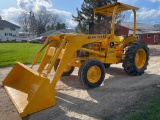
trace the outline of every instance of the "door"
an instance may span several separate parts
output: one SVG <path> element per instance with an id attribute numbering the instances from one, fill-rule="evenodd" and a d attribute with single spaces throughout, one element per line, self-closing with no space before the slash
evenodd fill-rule
<path id="1" fill-rule="evenodd" d="M 154 44 L 158 44 L 158 35 L 154 35 Z"/>

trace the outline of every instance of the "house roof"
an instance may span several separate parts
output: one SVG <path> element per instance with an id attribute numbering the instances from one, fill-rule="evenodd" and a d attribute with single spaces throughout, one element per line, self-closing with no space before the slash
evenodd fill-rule
<path id="1" fill-rule="evenodd" d="M 20 28 L 20 27 L 16 25 L 5 20 L 0 20 L 0 27 L 3 28 Z"/>
<path id="2" fill-rule="evenodd" d="M 143 34 L 160 34 L 160 31 L 140 31 L 136 30 L 136 34 L 140 34 L 138 35 Z M 129 34 L 128 32 L 129 36 L 131 34 L 133 34 L 133 30 L 129 30 Z"/>
<path id="3" fill-rule="evenodd" d="M 160 25 L 158 24 L 153 25 L 141 23 L 136 23 L 136 28 L 137 30 L 148 31 L 155 31 L 160 30 Z M 133 30 L 134 26 L 134 24 L 130 22 L 121 22 L 120 25 L 121 26 L 125 27 L 131 30 Z"/>

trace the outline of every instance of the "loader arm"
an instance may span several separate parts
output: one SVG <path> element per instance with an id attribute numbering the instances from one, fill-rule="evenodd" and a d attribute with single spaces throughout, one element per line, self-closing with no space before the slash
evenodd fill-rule
<path id="1" fill-rule="evenodd" d="M 39 66 L 38 71 L 40 74 L 44 69 L 44 68 L 52 57 L 53 57 L 53 52 L 54 54 L 53 48 L 52 51 L 49 49 L 54 47 L 56 49 L 59 47 L 62 41 L 62 39 L 61 39 L 63 35 L 58 35 L 56 36 L 51 36 L 47 37 L 47 41 L 52 41 L 50 42 L 49 42 L 48 47 L 42 60 Z M 52 54 L 50 53 L 48 52 L 52 52 Z"/>
<path id="2" fill-rule="evenodd" d="M 40 50 L 35 56 L 32 61 L 32 67 L 31 68 L 37 63 L 38 59 L 42 53 L 42 52 L 46 46 L 50 43 L 48 37 L 47 39 Z"/>
<path id="3" fill-rule="evenodd" d="M 58 47 L 58 45 L 62 42 L 60 38 L 64 35 L 62 33 L 61 35 L 51 36 L 47 37 L 47 38 L 39 52 L 36 54 L 32 61 L 32 67 L 31 68 L 36 64 L 44 49 L 45 48 L 48 46 L 48 48 L 53 47 Z M 48 50 L 47 48 L 47 50 L 44 57 L 43 58 L 41 62 L 42 63 L 44 64 L 40 64 L 39 69 L 38 67 L 38 72 L 41 73 L 48 61 L 51 57 L 52 56 L 47 56 L 47 54 L 46 54 Z"/>
<path id="4" fill-rule="evenodd" d="M 27 115 L 47 108 L 56 105 L 55 88 L 57 83 L 68 64 L 71 64 L 72 67 L 80 67 L 79 72 L 79 77 L 82 83 L 89 88 L 90 84 L 95 87 L 100 86 L 104 79 L 105 69 L 103 64 L 110 65 L 110 64 L 122 62 L 122 53 L 124 48 L 130 43 L 135 42 L 131 44 L 125 52 L 123 63 L 124 70 L 129 74 L 135 75 L 139 75 L 143 74 L 147 64 L 148 64 L 148 48 L 141 42 L 139 43 L 135 41 L 136 37 L 136 11 L 139 8 L 132 6 L 117 2 L 116 3 L 104 6 L 94 9 L 94 14 L 100 14 L 112 17 L 111 30 L 110 34 L 92 34 L 88 35 L 80 34 L 61 34 L 53 36 L 48 36 L 47 39 L 40 50 L 36 55 L 32 61 L 32 66 L 31 68 L 25 65 L 18 61 L 16 64 L 2 82 L 3 85 L 6 91 L 17 110 L 21 117 L 23 117 Z M 122 42 L 118 38 L 118 44 L 116 44 L 115 34 L 114 31 L 115 31 L 114 26 L 116 13 L 118 13 L 127 10 L 132 10 L 134 14 L 134 29 L 133 36 L 129 37 L 124 41 Z M 48 45 L 48 47 L 40 64 L 37 71 L 33 70 L 32 67 L 36 64 L 38 59 L 44 50 Z M 51 81 L 47 76 L 51 71 L 56 62 L 57 58 L 59 63 L 57 64 L 55 73 Z M 87 77 L 89 74 L 89 78 L 81 79 L 84 73 L 88 73 L 86 75 Z M 96 78 L 96 82 L 88 79 L 95 78 L 94 76 L 99 76 Z M 132 52 L 136 53 L 135 58 L 133 58 Z M 138 61 L 137 56 L 143 56 Z M 84 71 L 89 68 L 92 72 Z M 130 62 L 135 61 L 132 66 Z M 91 63 L 89 67 L 85 66 Z M 85 54 L 77 54 L 80 52 Z M 135 72 L 137 74 L 131 74 Z M 130 50 L 131 48 L 135 51 Z M 134 59 L 131 61 L 130 58 Z"/>
<path id="5" fill-rule="evenodd" d="M 57 50 L 53 58 L 51 63 L 47 69 L 47 74 L 50 73 L 51 69 L 52 69 L 54 64 L 58 57 L 62 49 L 65 47 L 65 50 L 61 60 L 60 61 L 59 65 L 56 71 L 52 81 L 51 82 L 52 86 L 55 88 L 56 85 L 63 72 L 63 71 L 66 67 L 67 65 L 70 61 L 72 57 L 76 51 L 81 49 L 83 45 L 90 43 L 96 42 L 101 40 L 105 38 L 100 37 L 105 35 L 80 35 L 76 34 L 74 35 L 68 35 L 64 36 L 64 37 L 60 46 Z"/>

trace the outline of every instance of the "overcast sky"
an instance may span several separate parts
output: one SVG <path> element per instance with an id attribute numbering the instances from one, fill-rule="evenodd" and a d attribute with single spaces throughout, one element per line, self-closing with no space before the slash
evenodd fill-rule
<path id="1" fill-rule="evenodd" d="M 63 21 L 67 24 L 68 28 L 73 28 L 77 25 L 76 24 L 75 22 L 70 19 L 72 19 L 72 15 L 77 15 L 76 8 L 81 8 L 81 3 L 82 5 L 83 0 L 0 0 L 0 14 L 2 17 L 4 19 L 17 24 L 17 19 L 20 12 L 24 11 L 28 12 L 32 10 L 32 11 L 41 10 L 47 11 L 51 11 L 54 13 L 60 14 L 58 15 L 63 18 Z M 141 23 L 154 24 L 160 24 L 160 0 L 119 0 L 119 2 L 121 2 L 135 6 L 139 7 L 140 8 L 137 12 L 137 21 Z M 133 15 L 131 11 L 129 11 L 124 13 L 125 15 L 126 16 L 124 21 L 131 22 L 133 21 Z"/>

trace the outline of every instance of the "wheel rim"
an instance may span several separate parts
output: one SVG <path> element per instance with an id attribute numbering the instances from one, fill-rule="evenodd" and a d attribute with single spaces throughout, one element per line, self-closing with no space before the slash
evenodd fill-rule
<path id="1" fill-rule="evenodd" d="M 64 70 L 63 72 L 68 72 L 71 68 L 72 67 L 69 63 Z"/>
<path id="2" fill-rule="evenodd" d="M 99 78 L 100 80 L 101 74 L 101 69 L 97 66 L 94 66 L 90 67 L 87 73 L 87 78 L 90 83 L 94 83 L 98 82 Z"/>
<path id="3" fill-rule="evenodd" d="M 145 66 L 146 58 L 146 53 L 144 49 L 139 49 L 136 54 L 135 61 L 136 67 L 140 69 L 143 68 L 144 64 Z"/>

